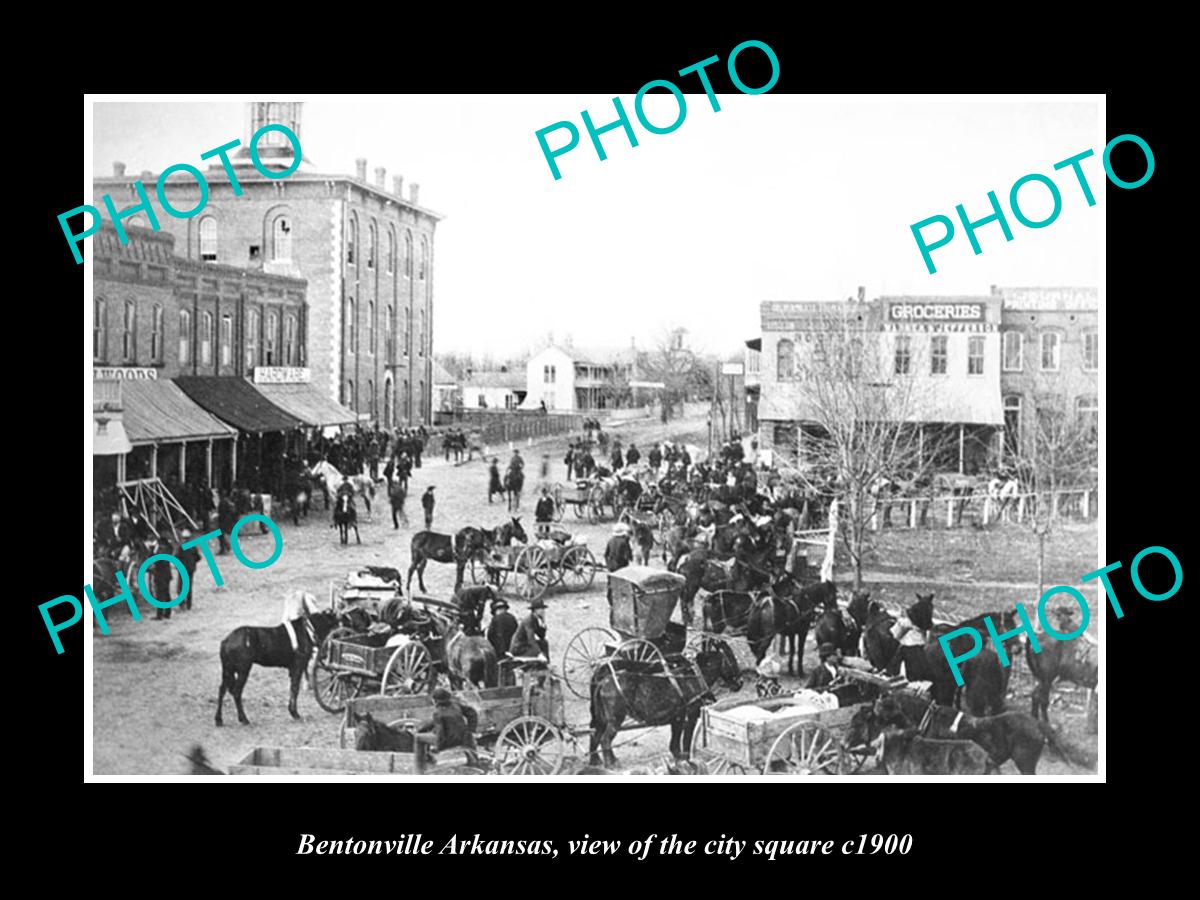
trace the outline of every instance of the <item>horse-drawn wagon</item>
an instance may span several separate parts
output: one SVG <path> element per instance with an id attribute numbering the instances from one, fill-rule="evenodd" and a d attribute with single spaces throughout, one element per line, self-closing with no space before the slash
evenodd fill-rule
<path id="1" fill-rule="evenodd" d="M 496 546 L 482 559 L 472 558 L 469 562 L 469 571 L 472 582 L 476 584 L 491 583 L 501 590 L 511 581 L 513 591 L 524 599 L 530 600 L 541 597 L 551 588 L 560 584 L 572 591 L 583 591 L 591 586 L 600 567 L 583 536 L 573 536 L 562 531 L 552 530 L 549 537 L 524 545 Z"/>

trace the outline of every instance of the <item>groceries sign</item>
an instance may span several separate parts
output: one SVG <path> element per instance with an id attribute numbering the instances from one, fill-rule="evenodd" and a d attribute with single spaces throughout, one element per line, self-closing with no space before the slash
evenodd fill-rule
<path id="1" fill-rule="evenodd" d="M 888 304 L 884 328 L 888 331 L 995 331 L 995 325 L 986 322 L 986 304 L 979 302 L 939 302 L 899 301 Z"/>

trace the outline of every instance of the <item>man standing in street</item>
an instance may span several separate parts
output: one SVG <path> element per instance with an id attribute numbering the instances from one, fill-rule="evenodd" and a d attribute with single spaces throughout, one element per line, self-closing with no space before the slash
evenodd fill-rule
<path id="1" fill-rule="evenodd" d="M 183 528 L 180 534 L 180 541 L 175 553 L 176 557 L 183 563 L 189 579 L 189 590 L 185 599 L 180 605 L 181 609 L 191 610 L 193 598 L 196 590 L 195 573 L 200 557 L 200 552 L 196 546 L 184 549 L 182 545 L 190 541 L 193 535 L 189 529 Z"/>
<path id="2" fill-rule="evenodd" d="M 496 495 L 504 496 L 504 489 L 498 467 L 498 457 L 493 457 L 489 469 L 488 500 L 490 505 L 493 501 L 493 496 Z"/>
<path id="3" fill-rule="evenodd" d="M 535 529 L 538 537 L 548 537 L 555 516 L 556 506 L 548 486 L 543 485 L 541 489 L 541 495 L 535 507 Z"/>
<path id="4" fill-rule="evenodd" d="M 428 531 L 432 529 L 435 502 L 434 491 L 435 486 L 429 485 L 422 496 L 421 501 L 424 512 L 425 529 Z"/>

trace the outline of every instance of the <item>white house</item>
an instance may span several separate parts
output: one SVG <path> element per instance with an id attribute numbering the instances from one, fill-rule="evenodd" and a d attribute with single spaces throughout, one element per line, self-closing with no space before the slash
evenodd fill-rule
<path id="1" fill-rule="evenodd" d="M 526 376 L 522 371 L 512 372 L 503 367 L 497 371 L 468 371 L 464 379 L 462 391 L 464 409 L 517 409 L 526 397 Z"/>
<path id="2" fill-rule="evenodd" d="M 610 404 L 605 388 L 615 382 L 628 382 L 637 378 L 637 351 L 635 347 L 616 349 L 581 348 L 551 343 L 534 353 L 527 362 L 525 408 L 538 408 L 543 401 L 548 411 L 587 411 L 607 408 Z"/>

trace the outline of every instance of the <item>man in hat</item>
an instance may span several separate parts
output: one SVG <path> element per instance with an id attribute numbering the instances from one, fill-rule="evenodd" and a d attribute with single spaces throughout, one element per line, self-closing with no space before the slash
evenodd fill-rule
<path id="1" fill-rule="evenodd" d="M 433 521 L 435 501 L 434 492 L 435 486 L 430 484 L 422 496 L 421 501 L 424 513 L 425 531 L 431 530 Z"/>
<path id="2" fill-rule="evenodd" d="M 807 689 L 819 690 L 826 687 L 837 679 L 838 673 L 837 665 L 841 658 L 839 651 L 834 644 L 826 642 L 820 645 L 819 651 L 820 665 L 811 672 L 806 684 Z"/>
<path id="3" fill-rule="evenodd" d="M 183 564 L 188 576 L 189 590 L 184 601 L 180 605 L 180 609 L 191 610 L 193 597 L 196 589 L 195 573 L 200 557 L 200 552 L 196 546 L 184 549 L 183 544 L 188 543 L 193 535 L 189 529 L 183 528 L 180 533 L 180 540 L 176 550 L 175 555 Z"/>
<path id="4" fill-rule="evenodd" d="M 541 490 L 541 495 L 535 507 L 535 529 L 538 537 L 548 537 L 556 512 L 555 502 L 550 493 L 549 485 L 542 485 Z"/>
<path id="5" fill-rule="evenodd" d="M 149 586 L 155 600 L 161 603 L 167 603 L 175 599 L 172 593 L 172 584 L 177 578 L 177 571 L 174 565 L 167 560 L 160 560 L 149 566 L 148 577 Z M 153 555 L 165 554 L 171 555 L 174 548 L 169 540 L 165 536 L 161 536 L 155 541 L 152 552 Z M 170 619 L 172 608 L 164 609 L 156 606 L 155 620 Z"/>
<path id="6" fill-rule="evenodd" d="M 496 653 L 498 658 L 504 658 L 509 652 L 513 638 L 519 627 L 517 619 L 509 610 L 509 604 L 502 598 L 498 597 L 491 602 L 491 618 L 487 631 L 486 636 Z"/>
<path id="7" fill-rule="evenodd" d="M 494 495 L 504 496 L 504 489 L 498 466 L 498 457 L 493 457 L 489 469 L 488 498 L 489 505 L 493 502 Z"/>
<path id="8" fill-rule="evenodd" d="M 519 658 L 539 658 L 545 661 L 549 661 L 549 649 L 546 637 L 545 612 L 546 603 L 539 598 L 530 602 L 530 614 L 521 622 L 513 636 L 509 649 L 511 656 Z"/>
<path id="9" fill-rule="evenodd" d="M 605 561 L 608 572 L 613 572 L 625 567 L 632 563 L 633 555 L 629 536 L 630 532 L 629 525 L 620 521 L 614 528 L 613 534 L 606 545 L 605 554 Z"/>
<path id="10" fill-rule="evenodd" d="M 641 455 L 637 449 L 635 444 L 631 442 L 625 454 L 625 461 L 628 466 L 634 466 L 639 462 Z"/>
<path id="11" fill-rule="evenodd" d="M 455 701 L 449 691 L 444 688 L 437 688 L 432 695 L 435 705 L 432 717 L 417 726 L 414 745 L 416 769 L 419 774 L 424 772 L 429 761 L 428 754 L 430 750 L 435 752 L 455 747 L 463 747 L 466 751 L 468 765 L 479 766 L 474 735 L 474 731 L 478 728 L 478 713 L 471 707 Z"/>

